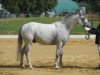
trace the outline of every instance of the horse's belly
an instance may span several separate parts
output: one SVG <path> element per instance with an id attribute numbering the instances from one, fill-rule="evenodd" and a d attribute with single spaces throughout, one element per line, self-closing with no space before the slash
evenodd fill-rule
<path id="1" fill-rule="evenodd" d="M 46 39 L 37 38 L 36 41 L 37 43 L 46 45 L 50 45 L 54 44 L 54 40 L 52 39 L 53 40 L 49 39 L 44 38 Z"/>
<path id="2" fill-rule="evenodd" d="M 37 41 L 37 43 L 45 45 L 52 45 L 51 42 L 39 41 Z"/>

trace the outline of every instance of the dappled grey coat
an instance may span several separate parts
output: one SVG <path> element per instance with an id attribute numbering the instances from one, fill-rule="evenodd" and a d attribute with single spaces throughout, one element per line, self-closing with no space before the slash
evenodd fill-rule
<path id="1" fill-rule="evenodd" d="M 95 40 L 95 44 L 100 44 L 100 24 L 96 27 L 98 28 L 94 28 L 92 27 L 89 31 L 89 33 L 95 34 L 96 36 Z"/>

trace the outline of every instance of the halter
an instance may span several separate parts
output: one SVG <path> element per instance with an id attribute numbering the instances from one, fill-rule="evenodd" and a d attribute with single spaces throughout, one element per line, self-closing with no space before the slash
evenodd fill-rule
<path id="1" fill-rule="evenodd" d="M 86 27 L 91 28 L 92 27 L 90 23 L 91 22 L 87 22 L 89 21 L 82 15 L 85 15 L 86 11 L 86 8 L 84 7 L 82 7 L 78 10 L 77 11 L 79 15 L 80 17 L 81 15 L 81 20 L 83 24 L 83 27 Z M 90 36 L 88 32 L 85 33 L 85 37 L 88 41 L 90 38 Z"/>
<path id="2" fill-rule="evenodd" d="M 84 16 L 86 12 L 86 8 L 85 7 L 81 7 L 78 11 L 77 9 L 77 13 L 78 13 L 83 24 L 83 27 L 87 27 L 91 28 L 90 22 L 88 22 L 87 18 L 84 17 Z"/>

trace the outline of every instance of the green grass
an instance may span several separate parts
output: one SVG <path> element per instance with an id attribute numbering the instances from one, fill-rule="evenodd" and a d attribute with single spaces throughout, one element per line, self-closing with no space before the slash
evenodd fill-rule
<path id="1" fill-rule="evenodd" d="M 31 18 L 22 18 L 8 19 L 0 19 L 0 34 L 18 34 L 18 32 L 22 25 L 24 25 L 26 23 L 30 22 L 34 22 L 47 23 L 51 23 L 61 20 L 62 17 L 41 17 L 43 18 L 39 17 L 33 17 Z M 84 30 L 83 27 L 79 25 L 75 25 L 72 30 L 71 33 L 72 34 L 84 34 Z M 96 24 L 97 26 L 97 22 L 93 22 Z"/>
<path id="2" fill-rule="evenodd" d="M 24 25 L 26 23 L 31 22 L 35 22 L 48 23 L 52 23 L 61 19 L 62 18 L 57 17 L 53 18 L 43 17 L 45 18 L 38 17 L 34 17 L 36 18 L 22 18 L 8 19 L 0 19 L 0 34 L 17 34 L 22 25 Z"/>

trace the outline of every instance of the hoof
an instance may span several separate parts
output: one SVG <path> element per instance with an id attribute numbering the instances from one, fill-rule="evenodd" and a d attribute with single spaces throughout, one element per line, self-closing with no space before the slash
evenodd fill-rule
<path id="1" fill-rule="evenodd" d="M 25 65 L 18 65 L 22 68 L 25 68 Z"/>
<path id="2" fill-rule="evenodd" d="M 31 67 L 30 65 L 30 69 L 33 69 L 32 65 Z"/>
<path id="3" fill-rule="evenodd" d="M 62 69 L 63 65 L 63 64 L 61 64 L 60 66 Z"/>
<path id="4" fill-rule="evenodd" d="M 55 69 L 59 69 L 59 67 L 55 67 Z"/>
<path id="5" fill-rule="evenodd" d="M 55 69 L 59 69 L 59 66 L 55 66 Z"/>

